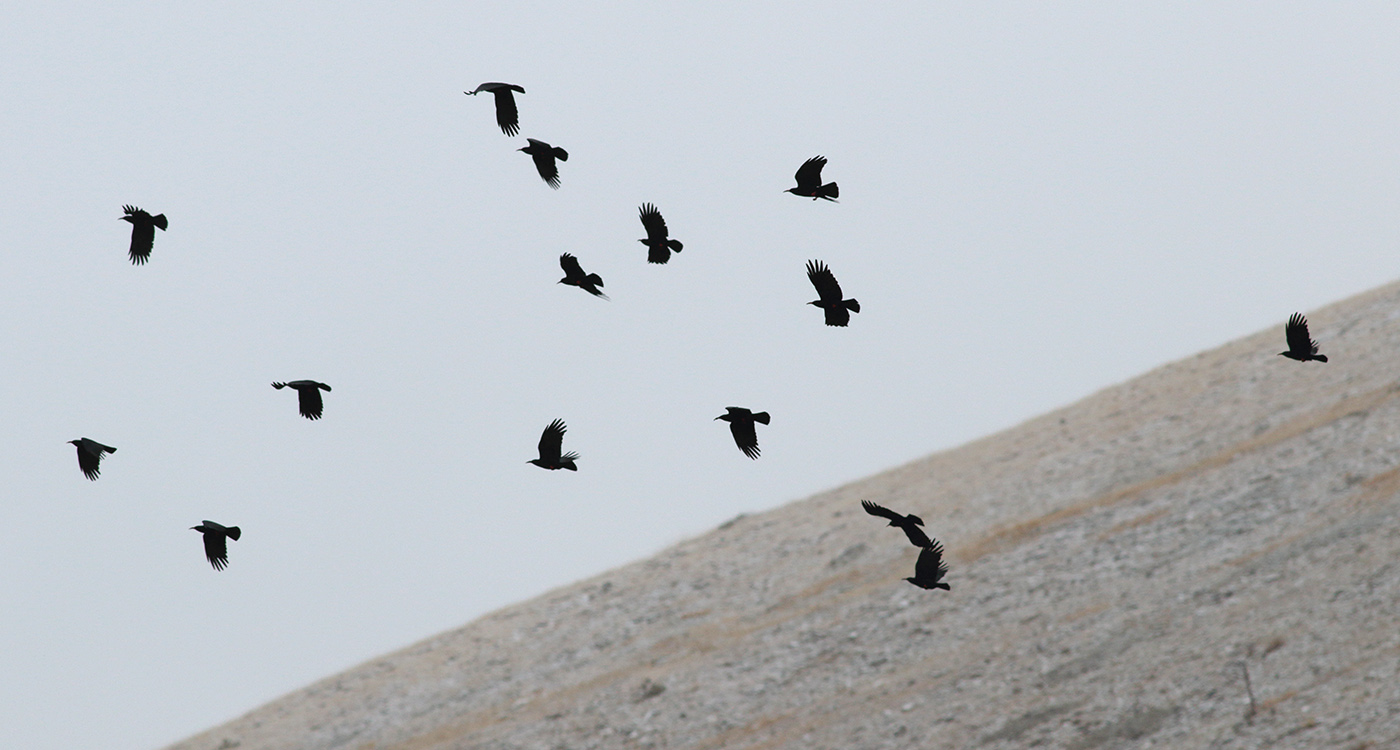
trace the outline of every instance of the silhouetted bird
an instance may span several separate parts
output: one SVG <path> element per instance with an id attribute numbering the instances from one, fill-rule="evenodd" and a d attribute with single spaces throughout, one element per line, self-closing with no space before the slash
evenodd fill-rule
<path id="1" fill-rule="evenodd" d="M 1329 360 L 1325 355 L 1318 354 L 1318 344 L 1310 338 L 1306 319 L 1299 313 L 1294 313 L 1286 325 L 1286 338 L 1289 349 L 1278 354 L 1299 361 L 1306 361 L 1313 360 L 1325 363 Z"/>
<path id="2" fill-rule="evenodd" d="M 921 588 L 928 589 L 940 588 L 946 590 L 950 590 L 949 584 L 940 581 L 949 571 L 942 561 L 943 550 L 941 545 L 936 541 L 923 548 L 917 560 L 915 573 L 914 577 L 909 577 L 905 579 L 912 584 Z"/>
<path id="3" fill-rule="evenodd" d="M 518 85 L 496 82 L 481 83 L 474 91 L 463 92 L 468 95 L 475 95 L 484 91 L 494 94 L 497 120 L 498 124 L 506 135 L 514 137 L 519 133 L 518 120 L 518 111 L 512 92 L 525 93 L 524 89 Z"/>
<path id="4" fill-rule="evenodd" d="M 860 312 L 860 305 L 856 299 L 843 300 L 840 286 L 829 268 L 820 261 L 809 260 L 807 264 L 807 275 L 821 299 L 807 303 L 824 309 L 825 315 L 825 323 L 829 326 L 847 326 L 850 319 L 850 312 Z"/>
<path id="5" fill-rule="evenodd" d="M 323 410 L 323 401 L 319 390 L 324 390 L 328 392 L 332 390 L 329 385 L 309 380 L 298 380 L 287 382 L 275 382 L 271 385 L 278 390 L 288 387 L 294 388 L 298 392 L 300 414 L 306 418 L 312 420 L 321 419 Z"/>
<path id="6" fill-rule="evenodd" d="M 566 275 L 557 283 L 576 286 L 585 290 L 591 294 L 604 299 L 609 299 L 600 289 L 604 284 L 599 274 L 585 274 L 577 258 L 571 254 L 565 253 L 560 256 L 560 264 Z"/>
<path id="7" fill-rule="evenodd" d="M 757 459 L 760 454 L 756 434 L 755 421 L 766 425 L 770 423 L 770 415 L 766 412 L 753 412 L 746 408 L 730 406 L 726 407 L 727 413 L 716 418 L 730 423 L 730 429 L 736 444 L 745 455 L 752 459 Z"/>
<path id="8" fill-rule="evenodd" d="M 573 471 L 578 471 L 575 462 L 580 456 L 576 453 L 572 452 L 561 454 L 563 437 L 566 431 L 565 423 L 561 419 L 556 419 L 545 428 L 538 445 L 539 458 L 530 460 L 527 462 L 549 470 L 567 469 Z"/>
<path id="9" fill-rule="evenodd" d="M 141 209 L 128 205 L 124 205 L 123 209 L 126 214 L 118 220 L 127 221 L 132 224 L 132 231 L 129 255 L 131 262 L 136 265 L 145 264 L 149 258 L 153 247 L 155 227 L 164 231 L 169 227 L 164 213 L 153 216 Z"/>
<path id="10" fill-rule="evenodd" d="M 653 204 L 645 203 L 640 208 L 640 218 L 647 233 L 647 238 L 637 240 L 649 248 L 648 257 L 648 262 L 656 264 L 664 264 L 668 262 L 671 252 L 680 253 L 684 247 L 680 241 L 668 238 L 668 229 L 664 219 L 657 208 Z"/>
<path id="11" fill-rule="evenodd" d="M 222 570 L 228 565 L 227 544 L 227 539 L 238 540 L 242 534 L 238 526 L 226 527 L 219 524 L 205 519 L 202 524 L 190 529 L 202 532 L 206 557 L 215 570 Z"/>
<path id="12" fill-rule="evenodd" d="M 530 154 L 541 178 L 553 189 L 559 189 L 560 183 L 556 160 L 567 161 L 568 155 L 565 150 L 532 138 L 527 138 L 528 146 L 517 150 Z"/>
<path id="13" fill-rule="evenodd" d="M 902 529 L 906 534 L 910 542 L 921 549 L 930 545 L 931 541 L 924 531 L 918 527 L 923 526 L 923 521 L 919 517 L 912 515 L 905 516 L 868 501 L 862 501 L 861 504 L 865 511 L 872 515 L 885 518 L 890 521 L 889 526 Z"/>
<path id="14" fill-rule="evenodd" d="M 100 473 L 100 462 L 104 455 L 114 453 L 116 448 L 104 445 L 93 440 L 84 437 L 79 439 L 67 441 L 76 446 L 78 463 L 83 474 L 90 480 L 95 481 Z"/>
<path id="15" fill-rule="evenodd" d="M 833 201 L 839 196 L 839 188 L 835 182 L 821 184 L 821 171 L 828 161 L 825 157 L 819 155 L 806 161 L 795 174 L 797 186 L 784 191 L 805 197 L 812 197 L 814 201 L 820 198 Z"/>

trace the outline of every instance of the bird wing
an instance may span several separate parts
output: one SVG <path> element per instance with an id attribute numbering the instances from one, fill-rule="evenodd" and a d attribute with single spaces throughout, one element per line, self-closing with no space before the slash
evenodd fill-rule
<path id="1" fill-rule="evenodd" d="M 519 133 L 518 112 L 512 91 L 508 85 L 493 89 L 495 100 L 497 121 L 503 132 L 508 136 L 514 137 Z"/>
<path id="2" fill-rule="evenodd" d="M 885 518 L 896 523 L 903 521 L 904 517 L 893 511 L 872 502 L 862 500 L 861 504 L 864 510 L 871 515 Z"/>
<path id="3" fill-rule="evenodd" d="M 77 456 L 80 469 L 86 478 L 92 481 L 96 480 L 100 473 L 100 461 L 103 454 L 100 450 L 92 450 L 81 444 L 77 446 Z"/>
<path id="4" fill-rule="evenodd" d="M 315 420 L 322 418 L 323 408 L 323 401 L 318 384 L 298 386 L 294 383 L 298 393 L 300 414 L 308 419 Z"/>
<path id="5" fill-rule="evenodd" d="M 745 455 L 753 460 L 760 456 L 760 450 L 758 446 L 756 431 L 753 419 L 738 419 L 730 422 L 730 429 L 736 444 Z"/>
<path id="6" fill-rule="evenodd" d="M 1311 341 L 1306 319 L 1301 313 L 1295 313 L 1290 318 L 1286 326 L 1286 339 L 1290 351 L 1297 353 L 1315 353 L 1317 348 L 1315 343 Z"/>
<path id="7" fill-rule="evenodd" d="M 542 152 L 530 154 L 541 178 L 553 189 L 559 189 L 560 183 L 556 161 L 552 153 L 547 149 Z"/>
<path id="8" fill-rule="evenodd" d="M 540 460 L 549 463 L 558 463 L 561 457 L 562 447 L 562 442 L 566 429 L 565 423 L 560 419 L 556 419 L 545 428 L 541 436 L 538 446 Z"/>
<path id="9" fill-rule="evenodd" d="M 815 288 L 822 302 L 831 305 L 839 305 L 842 297 L 841 289 L 834 275 L 826 265 L 820 261 L 813 261 L 809 260 L 807 264 L 807 273 L 809 280 Z"/>
<path id="10" fill-rule="evenodd" d="M 565 253 L 560 256 L 560 264 L 565 273 L 568 278 L 572 279 L 586 277 L 577 258 L 570 253 Z"/>
<path id="11" fill-rule="evenodd" d="M 228 565 L 226 536 L 221 527 L 217 530 L 209 530 L 202 533 L 206 557 L 215 570 L 222 570 Z M 205 525 L 210 524 L 206 520 Z"/>
<path id="12" fill-rule="evenodd" d="M 149 221 L 138 221 L 132 224 L 131 242 L 129 252 L 129 258 L 134 265 L 142 265 L 148 261 L 153 247 L 154 235 L 154 225 Z"/>
<path id="13" fill-rule="evenodd" d="M 825 157 L 820 155 L 807 160 L 795 173 L 795 178 L 798 188 L 818 188 L 821 184 L 821 171 L 828 161 Z"/>
<path id="14" fill-rule="evenodd" d="M 850 315 L 848 310 L 843 306 L 829 306 L 824 308 L 825 316 L 825 324 L 829 326 L 846 327 L 850 320 Z"/>
<path id="15" fill-rule="evenodd" d="M 942 578 L 948 571 L 942 561 L 943 547 L 936 540 L 923 548 L 916 563 L 915 578 L 932 582 Z"/>
<path id="16" fill-rule="evenodd" d="M 655 244 L 664 243 L 668 235 L 668 229 L 664 219 L 657 208 L 653 204 L 645 203 L 639 209 L 641 221 L 648 235 L 647 240 L 649 244 Z"/>

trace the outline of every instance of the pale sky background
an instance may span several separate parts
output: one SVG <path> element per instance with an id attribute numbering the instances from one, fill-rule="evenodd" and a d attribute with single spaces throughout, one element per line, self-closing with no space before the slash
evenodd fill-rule
<path id="1" fill-rule="evenodd" d="M 1009 426 L 1163 363 L 1273 325 L 1289 317 L 1400 276 L 1400 5 L 1288 2 L 1232 3 L 548 3 L 12 3 L 0 12 L 0 218 L 7 262 L 0 278 L 0 390 L 5 394 L 0 446 L 0 748 L 149 750 L 201 730 L 315 680 L 553 587 L 647 555 L 738 514 L 770 508 Z M 863 307 L 848 329 L 825 328 L 802 267 L 822 258 Z M 646 265 L 636 207 L 654 201 L 686 249 L 667 266 Z M 741 456 L 717 415 L 729 404 L 771 411 L 757 462 Z M 565 447 L 582 453 L 577 475 L 527 466 L 542 428 L 557 416 L 570 425 Z M 169 216 L 147 267 L 128 263 L 124 202 Z M 842 202 L 818 204 L 783 193 L 802 161 L 825 154 Z M 206 518 L 244 528 L 225 572 L 213 572 L 191 527 Z M 462 96 L 484 80 L 520 83 L 520 138 L 501 135 L 490 96 Z M 560 191 L 549 190 L 522 153 L 526 135 L 567 148 Z M 299 418 L 294 394 L 268 384 L 302 377 L 332 384 L 320 423 Z M 604 277 L 611 303 L 557 283 L 564 250 Z M 83 435 L 118 447 L 95 483 L 82 478 L 69 440 Z"/>

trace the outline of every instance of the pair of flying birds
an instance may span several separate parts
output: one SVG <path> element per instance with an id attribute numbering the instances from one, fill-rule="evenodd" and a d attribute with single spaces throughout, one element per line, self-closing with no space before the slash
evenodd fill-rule
<path id="1" fill-rule="evenodd" d="M 567 429 L 562 419 L 555 419 L 544 430 L 537 446 L 539 457 L 526 462 L 545 469 L 554 470 L 565 469 L 577 472 L 576 460 L 580 458 L 577 452 L 562 452 L 562 442 Z M 751 459 L 757 459 L 760 454 L 755 427 L 755 423 L 769 424 L 771 418 L 767 412 L 756 412 L 740 407 L 727 407 L 726 413 L 714 419 L 729 422 L 732 436 L 740 450 Z"/>

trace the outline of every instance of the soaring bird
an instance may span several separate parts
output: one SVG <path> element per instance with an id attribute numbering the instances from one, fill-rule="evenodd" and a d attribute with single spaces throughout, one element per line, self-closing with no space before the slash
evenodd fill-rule
<path id="1" fill-rule="evenodd" d="M 605 299 L 610 299 L 600 289 L 604 284 L 600 276 L 595 273 L 585 275 L 577 258 L 571 254 L 565 253 L 560 256 L 560 264 L 566 275 L 557 283 L 576 286 L 595 296 Z"/>
<path id="2" fill-rule="evenodd" d="M 647 238 L 637 240 L 649 248 L 648 257 L 648 262 L 656 264 L 664 264 L 668 262 L 672 251 L 678 253 L 682 251 L 683 245 L 680 241 L 668 238 L 668 229 L 664 219 L 657 208 L 653 204 L 645 203 L 640 208 L 640 218 L 647 234 Z"/>
<path id="3" fill-rule="evenodd" d="M 300 414 L 307 419 L 316 420 L 322 418 L 323 402 L 320 390 L 331 391 L 331 387 L 326 384 L 310 380 L 298 380 L 287 382 L 275 382 L 271 385 L 278 390 L 288 387 L 294 388 L 298 392 Z"/>
<path id="4" fill-rule="evenodd" d="M 807 160 L 795 174 L 796 186 L 785 191 L 802 197 L 812 197 L 814 201 L 819 198 L 834 201 L 839 195 L 839 188 L 835 182 L 821 184 L 821 172 L 827 161 L 826 157 L 820 155 Z"/>
<path id="5" fill-rule="evenodd" d="M 215 570 L 223 570 L 228 564 L 227 539 L 238 540 L 242 534 L 238 526 L 228 527 L 205 519 L 200 525 L 190 528 L 202 533 L 206 557 Z"/>
<path id="6" fill-rule="evenodd" d="M 933 541 L 921 551 L 916 563 L 915 576 L 904 579 L 912 584 L 921 588 L 928 589 L 940 588 L 946 590 L 950 590 L 950 585 L 940 580 L 948 573 L 948 569 L 942 560 L 943 549 L 940 543 Z"/>
<path id="7" fill-rule="evenodd" d="M 1282 356 L 1299 361 L 1306 361 L 1313 360 L 1325 363 L 1329 360 L 1325 355 L 1318 354 L 1318 344 L 1310 338 L 1306 318 L 1300 313 L 1295 313 L 1290 317 L 1285 329 L 1288 350 L 1278 353 Z"/>
<path id="8" fill-rule="evenodd" d="M 100 473 L 100 460 L 107 454 L 115 453 L 116 448 L 104 445 L 88 438 L 83 438 L 67 441 L 76 446 L 78 463 L 83 474 L 90 480 L 95 481 Z"/>
<path id="9" fill-rule="evenodd" d="M 525 90 L 520 85 L 496 82 L 487 82 L 479 85 L 474 91 L 463 92 L 468 95 L 475 95 L 484 91 L 494 94 L 498 124 L 506 135 L 514 137 L 519 133 L 517 108 L 512 91 L 524 94 Z"/>
<path id="10" fill-rule="evenodd" d="M 823 262 L 809 260 L 807 264 L 807 275 L 821 299 L 807 303 L 824 309 L 825 315 L 825 323 L 829 326 L 847 326 L 850 319 L 850 312 L 860 312 L 860 305 L 856 299 L 843 300 L 841 288 L 830 269 Z"/>
<path id="11" fill-rule="evenodd" d="M 919 528 L 924 523 L 919 517 L 912 515 L 905 516 L 874 503 L 862 500 L 861 504 L 866 512 L 872 515 L 889 519 L 889 526 L 902 529 L 912 544 L 922 549 L 928 547 L 931 541 L 925 532 Z"/>
<path id="12" fill-rule="evenodd" d="M 538 445 L 539 458 L 530 460 L 527 462 L 549 470 L 567 469 L 573 471 L 577 471 L 576 460 L 581 457 L 575 452 L 561 454 L 563 437 L 566 431 L 565 423 L 557 418 L 544 429 Z"/>
<path id="13" fill-rule="evenodd" d="M 766 425 L 770 423 L 770 415 L 766 412 L 753 412 L 746 408 L 729 406 L 726 413 L 714 419 L 730 422 L 730 429 L 736 444 L 745 455 L 752 459 L 757 459 L 760 454 L 756 434 L 755 421 Z"/>
<path id="14" fill-rule="evenodd" d="M 560 183 L 556 160 L 567 161 L 568 153 L 563 149 L 532 138 L 527 138 L 528 146 L 517 150 L 530 154 L 541 178 L 553 189 L 559 189 Z"/>
<path id="15" fill-rule="evenodd" d="M 132 231 L 129 258 L 134 265 L 144 265 L 149 259 L 153 247 L 155 227 L 165 231 L 168 226 L 167 220 L 164 214 L 159 214 L 154 216 L 143 210 L 130 205 L 124 205 L 123 209 L 126 214 L 118 219 L 132 223 Z"/>

